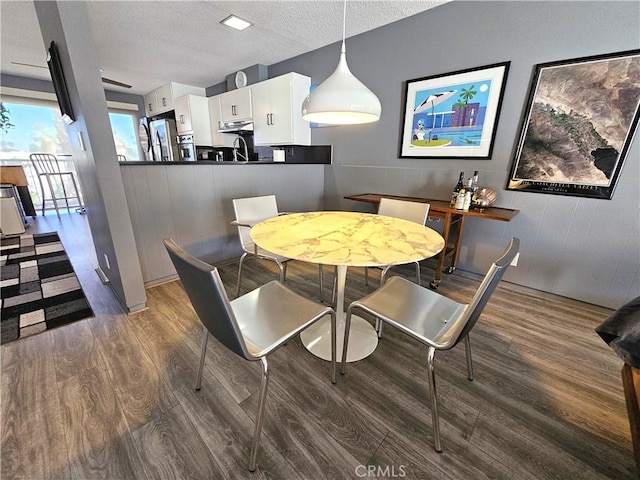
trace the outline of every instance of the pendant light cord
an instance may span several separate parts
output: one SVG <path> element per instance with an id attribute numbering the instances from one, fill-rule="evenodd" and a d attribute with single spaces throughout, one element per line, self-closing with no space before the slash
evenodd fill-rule
<path id="1" fill-rule="evenodd" d="M 346 8 L 347 0 L 344 0 L 343 15 L 343 38 L 342 42 L 341 53 L 346 53 L 345 41 L 346 35 Z"/>

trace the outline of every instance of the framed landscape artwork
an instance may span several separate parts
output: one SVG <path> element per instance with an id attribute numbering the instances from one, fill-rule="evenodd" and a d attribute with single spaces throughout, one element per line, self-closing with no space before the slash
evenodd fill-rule
<path id="1" fill-rule="evenodd" d="M 510 62 L 490 65 L 406 81 L 405 94 L 405 110 L 400 145 L 400 158 L 450 158 L 489 159 L 492 151 L 497 124 Z"/>
<path id="2" fill-rule="evenodd" d="M 553 194 L 610 199 L 638 124 L 640 99 L 640 50 L 629 51 L 536 65 L 508 183 L 507 189 Z"/>

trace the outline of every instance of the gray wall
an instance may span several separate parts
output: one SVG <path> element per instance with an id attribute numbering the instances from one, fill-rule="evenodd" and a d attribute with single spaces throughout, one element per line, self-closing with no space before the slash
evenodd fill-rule
<path id="1" fill-rule="evenodd" d="M 190 253 L 212 264 L 216 264 L 238 258 L 242 252 L 236 228 L 229 223 L 235 218 L 231 199 L 276 194 L 279 211 L 295 212 L 320 210 L 322 206 L 324 186 L 324 165 L 252 164 L 233 164 L 229 162 L 222 164 L 190 164 L 120 165 L 132 221 L 145 284 L 152 285 L 175 277 L 176 274 L 161 240 L 171 237 Z"/>
<path id="2" fill-rule="evenodd" d="M 105 96 L 96 59 L 95 49 L 86 14 L 86 8 L 84 2 L 34 2 L 44 44 L 47 48 L 52 40 L 57 44 L 76 121 L 66 128 L 72 148 L 74 162 L 82 188 L 90 228 L 100 266 L 109 279 L 114 292 L 125 307 L 132 311 L 143 308 L 147 301 L 137 251 L 109 120 Z M 79 134 L 83 137 L 86 150 L 81 148 Z M 104 257 L 109 257 L 109 267 Z"/>
<path id="3" fill-rule="evenodd" d="M 379 96 L 382 104 L 382 118 L 372 125 L 321 128 L 312 130 L 313 144 L 334 144 L 334 163 L 325 172 L 325 209 L 369 210 L 366 205 L 342 199 L 344 195 L 369 192 L 448 198 L 461 170 L 469 177 L 475 169 L 480 171 L 480 183 L 498 190 L 498 206 L 520 209 L 519 215 L 510 223 L 471 219 L 466 223 L 459 268 L 482 274 L 512 235 L 522 239 L 522 253 L 518 267 L 507 272 L 506 280 L 530 287 L 613 308 L 640 294 L 640 244 L 639 221 L 640 195 L 639 140 L 636 134 L 612 200 L 599 200 L 509 191 L 504 190 L 534 67 L 538 63 L 640 48 L 640 2 L 462 2 L 456 1 L 347 40 L 347 59 L 352 72 Z M 404 84 L 406 80 L 507 61 L 511 61 L 492 159 L 486 160 L 398 159 L 398 142 L 402 119 Z M 268 67 L 270 78 L 293 70 L 312 77 L 312 84 L 318 84 L 334 71 L 339 55 L 339 43 Z"/>

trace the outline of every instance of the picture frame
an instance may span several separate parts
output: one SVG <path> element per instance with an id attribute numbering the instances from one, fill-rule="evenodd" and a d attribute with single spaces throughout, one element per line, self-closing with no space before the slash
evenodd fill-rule
<path id="1" fill-rule="evenodd" d="M 510 61 L 442 74 L 414 79 L 406 81 L 404 98 L 405 108 L 402 129 L 400 135 L 399 158 L 486 159 L 491 158 Z"/>
<path id="2" fill-rule="evenodd" d="M 622 52 L 584 57 L 535 65 L 517 144 L 515 148 L 506 190 L 606 199 L 611 199 L 623 165 L 637 128 L 640 111 L 640 49 Z"/>

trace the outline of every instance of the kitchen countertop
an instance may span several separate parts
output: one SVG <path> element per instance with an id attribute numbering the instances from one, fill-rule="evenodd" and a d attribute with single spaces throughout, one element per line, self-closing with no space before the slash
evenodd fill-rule
<path id="1" fill-rule="evenodd" d="M 168 162 L 130 161 L 118 162 L 122 165 L 197 165 L 254 165 L 258 164 L 262 165 L 267 164 L 281 165 L 304 164 L 330 164 L 330 162 L 311 162 L 297 161 L 275 162 L 272 160 L 262 160 L 246 162 L 244 161 L 235 162 L 231 161 L 226 161 L 222 162 L 207 160 L 201 161 L 176 161 Z"/>

